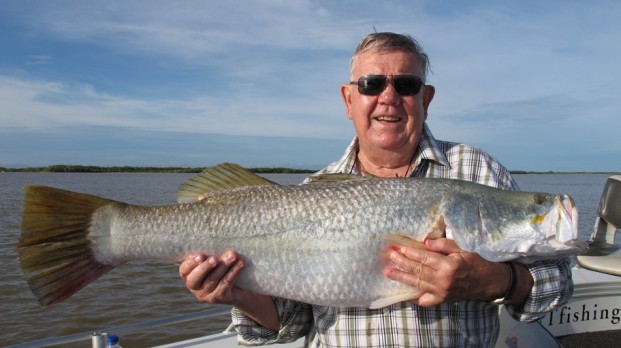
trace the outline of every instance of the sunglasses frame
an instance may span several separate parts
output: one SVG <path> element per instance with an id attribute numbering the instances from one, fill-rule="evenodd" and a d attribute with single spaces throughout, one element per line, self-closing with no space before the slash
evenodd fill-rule
<path id="1" fill-rule="evenodd" d="M 377 75 L 371 74 L 362 76 L 356 81 L 350 81 L 349 84 L 358 86 L 358 92 L 363 95 L 372 96 L 379 96 L 387 87 L 389 82 L 392 84 L 396 92 L 401 96 L 412 96 L 417 95 L 425 84 L 419 76 L 415 75 L 394 75 L 390 77 L 385 75 Z M 382 85 L 380 89 L 370 91 L 364 88 L 368 85 L 368 79 L 375 79 L 382 82 Z M 402 83 L 410 81 L 416 81 L 418 86 L 407 86 Z M 415 93 L 406 91 L 412 87 L 414 87 Z"/>

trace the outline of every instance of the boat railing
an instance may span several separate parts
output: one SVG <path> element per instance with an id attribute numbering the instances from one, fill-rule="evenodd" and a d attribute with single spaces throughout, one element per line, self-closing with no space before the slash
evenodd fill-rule
<path id="1" fill-rule="evenodd" d="M 119 326 L 99 329 L 93 331 L 43 339 L 10 346 L 6 348 L 18 348 L 51 347 L 63 344 L 79 342 L 91 342 L 93 348 L 102 348 L 106 345 L 101 345 L 102 340 L 105 344 L 105 338 L 108 332 L 116 335 L 129 332 L 134 332 L 145 329 L 170 325 L 206 318 L 222 315 L 230 313 L 230 307 L 224 306 L 193 313 L 178 315 L 170 317 L 150 320 L 142 322 Z"/>

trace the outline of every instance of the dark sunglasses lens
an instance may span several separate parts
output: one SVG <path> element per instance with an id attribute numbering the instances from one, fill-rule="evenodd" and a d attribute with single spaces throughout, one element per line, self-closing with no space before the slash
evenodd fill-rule
<path id="1" fill-rule="evenodd" d="M 368 75 L 360 78 L 357 83 L 359 92 L 365 95 L 375 96 L 381 94 L 386 87 L 387 81 L 387 77 L 383 75 Z M 399 95 L 408 96 L 416 95 L 420 90 L 423 85 L 422 81 L 418 76 L 401 75 L 393 77 L 392 82 L 396 91 Z"/>
<path id="2" fill-rule="evenodd" d="M 407 96 L 415 95 L 419 92 L 423 84 L 419 78 L 415 76 L 394 76 L 393 81 L 394 87 L 398 94 L 403 95 L 409 95 Z"/>
<path id="3" fill-rule="evenodd" d="M 385 89 L 386 83 L 387 78 L 385 76 L 377 75 L 367 75 L 369 76 L 364 76 L 359 79 L 358 84 L 358 88 L 360 93 L 366 95 L 378 95 Z"/>

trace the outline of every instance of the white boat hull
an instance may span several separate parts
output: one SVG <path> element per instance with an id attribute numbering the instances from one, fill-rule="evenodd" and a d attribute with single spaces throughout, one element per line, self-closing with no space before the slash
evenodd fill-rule
<path id="1" fill-rule="evenodd" d="M 621 277 L 600 273 L 577 266 L 572 271 L 575 285 L 574 294 L 568 303 L 550 312 L 546 317 L 541 320 L 542 325 L 555 336 L 563 336 L 581 333 L 621 329 Z"/>

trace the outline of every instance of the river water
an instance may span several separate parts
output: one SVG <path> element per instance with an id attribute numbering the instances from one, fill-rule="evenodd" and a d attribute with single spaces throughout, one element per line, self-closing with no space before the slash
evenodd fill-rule
<path id="1" fill-rule="evenodd" d="M 0 345 L 4 346 L 57 336 L 86 332 L 202 310 L 210 307 L 196 301 L 184 287 L 179 277 L 176 264 L 156 262 L 134 262 L 115 269 L 65 301 L 48 308 L 41 308 L 30 291 L 22 275 L 15 248 L 18 242 L 23 186 L 29 184 L 44 185 L 97 195 L 130 203 L 151 205 L 175 203 L 175 189 L 193 174 L 96 173 L 0 173 L 0 313 Z M 580 209 L 580 233 L 584 240 L 588 239 L 593 227 L 600 196 L 608 174 L 525 174 L 515 176 L 522 190 L 556 193 L 570 193 Z M 156 328 L 123 335 L 121 339 L 124 347 L 146 347 L 222 331 L 229 323 L 227 315 L 215 318 Z M 306 175 L 295 174 L 271 174 L 267 178 L 285 184 L 298 184 Z M 85 347 L 84 343 L 64 347 Z"/>

